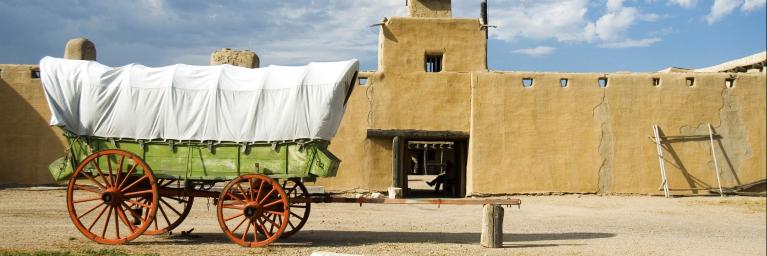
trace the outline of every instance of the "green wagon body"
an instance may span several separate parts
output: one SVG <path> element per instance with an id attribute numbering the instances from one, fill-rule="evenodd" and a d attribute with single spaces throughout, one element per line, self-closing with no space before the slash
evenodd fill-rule
<path id="1" fill-rule="evenodd" d="M 107 149 L 118 149 L 127 151 L 144 159 L 156 177 L 166 179 L 221 181 L 230 180 L 245 173 L 259 173 L 276 179 L 299 178 L 306 180 L 312 180 L 317 177 L 334 177 L 341 161 L 327 150 L 328 141 L 320 140 L 289 142 L 274 144 L 259 143 L 249 144 L 178 141 L 143 141 L 75 136 L 70 133 L 64 132 L 70 148 L 69 156 L 57 160 L 48 167 L 56 180 L 66 180 L 73 172 L 73 168 L 91 153 Z M 103 170 L 110 164 L 116 164 L 119 159 L 111 159 L 111 163 L 99 163 Z"/>

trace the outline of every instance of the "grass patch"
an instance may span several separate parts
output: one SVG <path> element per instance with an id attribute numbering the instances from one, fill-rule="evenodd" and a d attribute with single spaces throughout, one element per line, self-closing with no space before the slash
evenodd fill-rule
<path id="1" fill-rule="evenodd" d="M 77 252 L 67 251 L 46 251 L 42 250 L 34 251 L 0 251 L 0 256 L 129 256 L 133 255 L 150 256 L 160 255 L 158 254 L 131 254 L 121 251 L 117 249 L 106 249 L 96 250 L 89 249 Z"/>

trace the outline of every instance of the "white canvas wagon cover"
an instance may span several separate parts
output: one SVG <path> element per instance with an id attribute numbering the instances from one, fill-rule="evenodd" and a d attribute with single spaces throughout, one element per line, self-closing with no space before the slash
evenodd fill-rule
<path id="1" fill-rule="evenodd" d="M 263 142 L 286 141 L 301 139 L 319 139 L 330 140 L 336 133 L 345 109 L 345 103 L 359 65 L 357 60 L 333 62 L 313 62 L 305 66 L 270 66 L 263 68 L 251 69 L 228 65 L 208 66 L 194 66 L 180 64 L 155 68 L 134 64 L 113 68 L 93 61 L 73 60 L 45 57 L 40 62 L 41 79 L 52 116 L 49 124 L 63 127 L 70 132 L 81 135 L 115 138 L 231 141 L 236 142 Z"/>

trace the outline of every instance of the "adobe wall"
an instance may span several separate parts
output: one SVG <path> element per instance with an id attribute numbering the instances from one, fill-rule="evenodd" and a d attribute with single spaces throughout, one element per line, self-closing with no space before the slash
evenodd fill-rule
<path id="1" fill-rule="evenodd" d="M 345 190 L 357 188 L 376 190 L 384 190 L 391 185 L 392 177 L 391 139 L 367 139 L 367 129 L 406 129 L 469 132 L 471 89 L 471 73 L 449 72 L 435 73 L 413 72 L 402 74 L 385 74 L 378 72 L 363 75 L 369 78 L 365 86 L 357 85 L 350 99 L 338 132 L 331 142 L 330 150 L 342 161 L 337 177 L 319 180 L 318 184 L 330 190 Z"/>
<path id="2" fill-rule="evenodd" d="M 732 186 L 764 179 L 767 166 L 765 147 L 765 120 L 767 105 L 764 74 L 686 73 L 600 74 L 498 72 L 481 72 L 476 74 L 473 86 L 470 150 L 469 193 L 490 194 L 552 192 L 600 193 L 634 193 L 651 194 L 658 193 L 660 178 L 656 146 L 648 137 L 652 136 L 652 124 L 657 123 L 666 135 L 708 135 L 707 122 L 723 137 L 715 144 L 723 186 Z M 671 188 L 697 188 L 717 185 L 709 140 L 673 142 L 664 152 L 667 160 L 666 166 Z M 608 77 L 608 88 L 600 88 L 597 83 L 598 77 Z M 534 78 L 534 85 L 530 88 L 522 87 L 522 78 Z M 725 78 L 735 77 L 735 85 L 731 88 L 725 87 Z M 569 78 L 569 87 L 560 87 L 560 78 Z M 686 84 L 686 77 L 695 77 L 695 85 L 691 87 Z M 661 86 L 653 86 L 653 78 L 660 78 Z M 674 194 L 691 193 L 679 191 Z"/>
<path id="3" fill-rule="evenodd" d="M 38 184 L 53 183 L 53 179 L 48 170 L 48 165 L 57 158 L 63 156 L 65 149 L 65 143 L 60 131 L 49 126 L 48 122 L 50 113 L 39 78 L 32 78 L 32 71 L 37 69 L 37 65 L 8 65 L 0 64 L 0 121 L 0 142 L 3 146 L 0 149 L 0 183 L 7 184 Z"/>
<path id="4" fill-rule="evenodd" d="M 426 53 L 444 53 L 444 63 L 443 72 L 462 72 L 486 70 L 486 43 L 485 33 L 478 19 L 425 18 L 393 17 L 388 20 L 381 28 L 379 39 L 379 66 L 378 70 L 390 74 L 394 73 L 402 74 L 424 70 L 424 60 Z"/>

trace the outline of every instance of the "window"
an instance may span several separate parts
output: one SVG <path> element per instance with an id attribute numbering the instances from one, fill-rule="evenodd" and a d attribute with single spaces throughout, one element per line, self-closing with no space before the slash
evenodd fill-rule
<path id="1" fill-rule="evenodd" d="M 442 63 L 443 55 L 441 54 L 427 54 L 425 57 L 425 71 L 428 72 L 441 72 L 442 68 Z"/>
<path id="2" fill-rule="evenodd" d="M 366 77 L 360 77 L 359 80 L 359 84 L 360 86 L 364 86 L 367 85 L 368 78 Z"/>
<path id="3" fill-rule="evenodd" d="M 523 77 L 522 82 L 523 87 L 527 88 L 531 88 L 533 85 L 533 79 L 531 78 L 524 78 Z"/>
<path id="4" fill-rule="evenodd" d="M 734 85 L 735 81 L 736 80 L 732 78 L 728 78 L 726 79 L 725 80 L 725 86 L 728 88 L 732 88 Z"/>
<path id="5" fill-rule="evenodd" d="M 660 86 L 661 81 L 660 78 L 652 78 L 653 86 L 656 87 Z"/>
<path id="6" fill-rule="evenodd" d="M 608 81 L 607 77 L 602 77 L 598 79 L 598 83 L 600 88 L 606 88 L 608 85 Z"/>
<path id="7" fill-rule="evenodd" d="M 692 77 L 688 77 L 687 76 L 686 81 L 687 86 L 692 87 L 695 85 L 695 79 Z"/>
<path id="8" fill-rule="evenodd" d="M 568 87 L 568 82 L 570 81 L 566 78 L 561 78 L 560 81 L 560 85 L 563 89 L 564 88 Z"/>
<path id="9" fill-rule="evenodd" d="M 39 79 L 40 77 L 40 71 L 38 70 L 32 70 L 31 73 L 31 78 L 35 79 Z"/>

